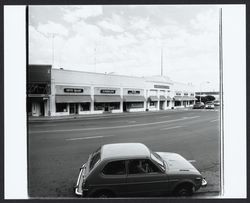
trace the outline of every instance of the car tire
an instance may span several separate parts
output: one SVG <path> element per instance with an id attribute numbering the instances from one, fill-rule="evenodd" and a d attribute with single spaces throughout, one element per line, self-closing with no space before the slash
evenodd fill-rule
<path id="1" fill-rule="evenodd" d="M 114 194 L 112 192 L 105 190 L 101 190 L 103 191 L 99 191 L 94 194 L 94 197 L 101 198 L 105 198 L 114 197 Z"/>
<path id="2" fill-rule="evenodd" d="M 187 196 L 191 196 L 193 193 L 193 185 L 191 184 L 184 184 L 179 186 L 175 189 L 174 194 L 174 196 L 183 197 Z"/>

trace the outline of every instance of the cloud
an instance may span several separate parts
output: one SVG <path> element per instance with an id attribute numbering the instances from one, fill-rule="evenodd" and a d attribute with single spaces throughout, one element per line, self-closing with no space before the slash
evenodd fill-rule
<path id="1" fill-rule="evenodd" d="M 86 19 L 90 17 L 95 17 L 103 14 L 102 6 L 95 5 L 92 5 L 88 6 L 73 7 L 74 9 L 72 10 L 70 6 L 69 9 L 64 9 L 65 13 L 66 12 L 63 17 L 64 20 L 69 23 L 73 23 L 78 21 L 82 19 Z"/>
<path id="2" fill-rule="evenodd" d="M 99 27 L 93 24 L 89 24 L 83 21 L 80 21 L 76 23 L 72 26 L 72 31 L 78 35 L 84 36 L 86 40 L 90 40 L 91 42 L 96 43 L 96 41 L 99 41 L 102 36 L 102 33 Z"/>
<path id="3" fill-rule="evenodd" d="M 99 26 L 105 29 L 106 29 L 116 32 L 123 32 L 124 30 L 120 25 L 112 23 L 113 22 L 107 21 L 102 21 L 98 23 Z"/>
<path id="4" fill-rule="evenodd" d="M 44 24 L 39 24 L 37 28 L 37 30 L 44 34 L 48 36 L 52 34 L 52 33 L 57 34 L 62 36 L 66 36 L 68 35 L 68 31 L 63 25 L 50 21 L 48 23 Z"/>
<path id="5" fill-rule="evenodd" d="M 130 21 L 130 29 L 137 30 L 142 30 L 147 28 L 150 24 L 149 18 L 143 19 L 145 18 L 137 17 L 132 17 Z"/>

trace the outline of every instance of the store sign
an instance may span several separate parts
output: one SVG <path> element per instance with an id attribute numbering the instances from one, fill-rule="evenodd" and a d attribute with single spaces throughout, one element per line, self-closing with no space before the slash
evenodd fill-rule
<path id="1" fill-rule="evenodd" d="M 185 96 L 188 96 L 188 93 L 184 93 Z"/>
<path id="2" fill-rule="evenodd" d="M 128 93 L 129 94 L 140 94 L 140 91 L 133 90 L 129 90 Z"/>
<path id="3" fill-rule="evenodd" d="M 178 96 L 182 96 L 180 95 L 182 94 L 177 92 L 176 95 Z"/>
<path id="4" fill-rule="evenodd" d="M 100 93 L 105 94 L 115 94 L 116 90 L 102 89 L 104 90 L 100 90 Z"/>
<path id="5" fill-rule="evenodd" d="M 154 85 L 154 88 L 167 89 L 169 89 L 169 86 L 163 85 Z"/>
<path id="6" fill-rule="evenodd" d="M 64 92 L 67 93 L 82 93 L 85 91 L 83 89 L 75 88 L 64 88 Z"/>

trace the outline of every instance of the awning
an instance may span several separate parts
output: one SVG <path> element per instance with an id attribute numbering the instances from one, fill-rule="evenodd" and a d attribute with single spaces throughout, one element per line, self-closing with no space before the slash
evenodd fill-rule
<path id="1" fill-rule="evenodd" d="M 56 95 L 55 99 L 56 103 L 78 103 L 91 102 L 91 96 L 89 95 Z"/>
<path id="2" fill-rule="evenodd" d="M 182 101 L 182 96 L 174 96 L 174 100 L 177 101 Z"/>
<path id="3" fill-rule="evenodd" d="M 171 97 L 169 96 L 167 96 L 166 100 L 170 101 L 171 99 Z"/>
<path id="4" fill-rule="evenodd" d="M 191 96 L 183 96 L 182 100 L 187 101 L 197 100 L 195 97 Z"/>
<path id="5" fill-rule="evenodd" d="M 188 96 L 183 96 L 182 100 L 185 101 L 189 101 L 190 99 L 190 97 Z"/>
<path id="6" fill-rule="evenodd" d="M 94 97 L 94 101 L 97 102 L 109 103 L 110 102 L 121 102 L 121 97 L 117 95 L 95 95 Z"/>
<path id="7" fill-rule="evenodd" d="M 158 101 L 158 97 L 156 96 L 150 96 L 148 99 L 151 101 Z"/>
<path id="8" fill-rule="evenodd" d="M 193 96 L 190 96 L 190 100 L 197 100 L 197 98 Z"/>
<path id="9" fill-rule="evenodd" d="M 160 95 L 160 101 L 165 101 L 166 99 L 166 97 L 162 95 Z"/>
<path id="10" fill-rule="evenodd" d="M 146 100 L 144 96 L 123 96 L 123 100 L 126 102 L 144 102 Z"/>

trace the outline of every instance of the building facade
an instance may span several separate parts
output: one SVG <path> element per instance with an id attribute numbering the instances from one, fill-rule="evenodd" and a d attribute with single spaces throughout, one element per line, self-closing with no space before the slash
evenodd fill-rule
<path id="1" fill-rule="evenodd" d="M 173 82 L 167 77 L 155 76 L 157 77 L 137 77 L 106 74 L 57 69 L 52 69 L 51 66 L 31 65 L 29 67 L 28 87 L 39 87 L 42 83 L 47 89 L 43 92 L 35 92 L 32 88 L 28 89 L 28 114 L 31 116 L 64 116 L 78 114 L 91 114 L 114 113 L 128 112 L 149 111 L 156 111 L 177 108 L 189 107 L 193 105 L 195 100 L 194 86 Z M 41 73 L 46 76 L 39 78 L 36 77 Z"/>

